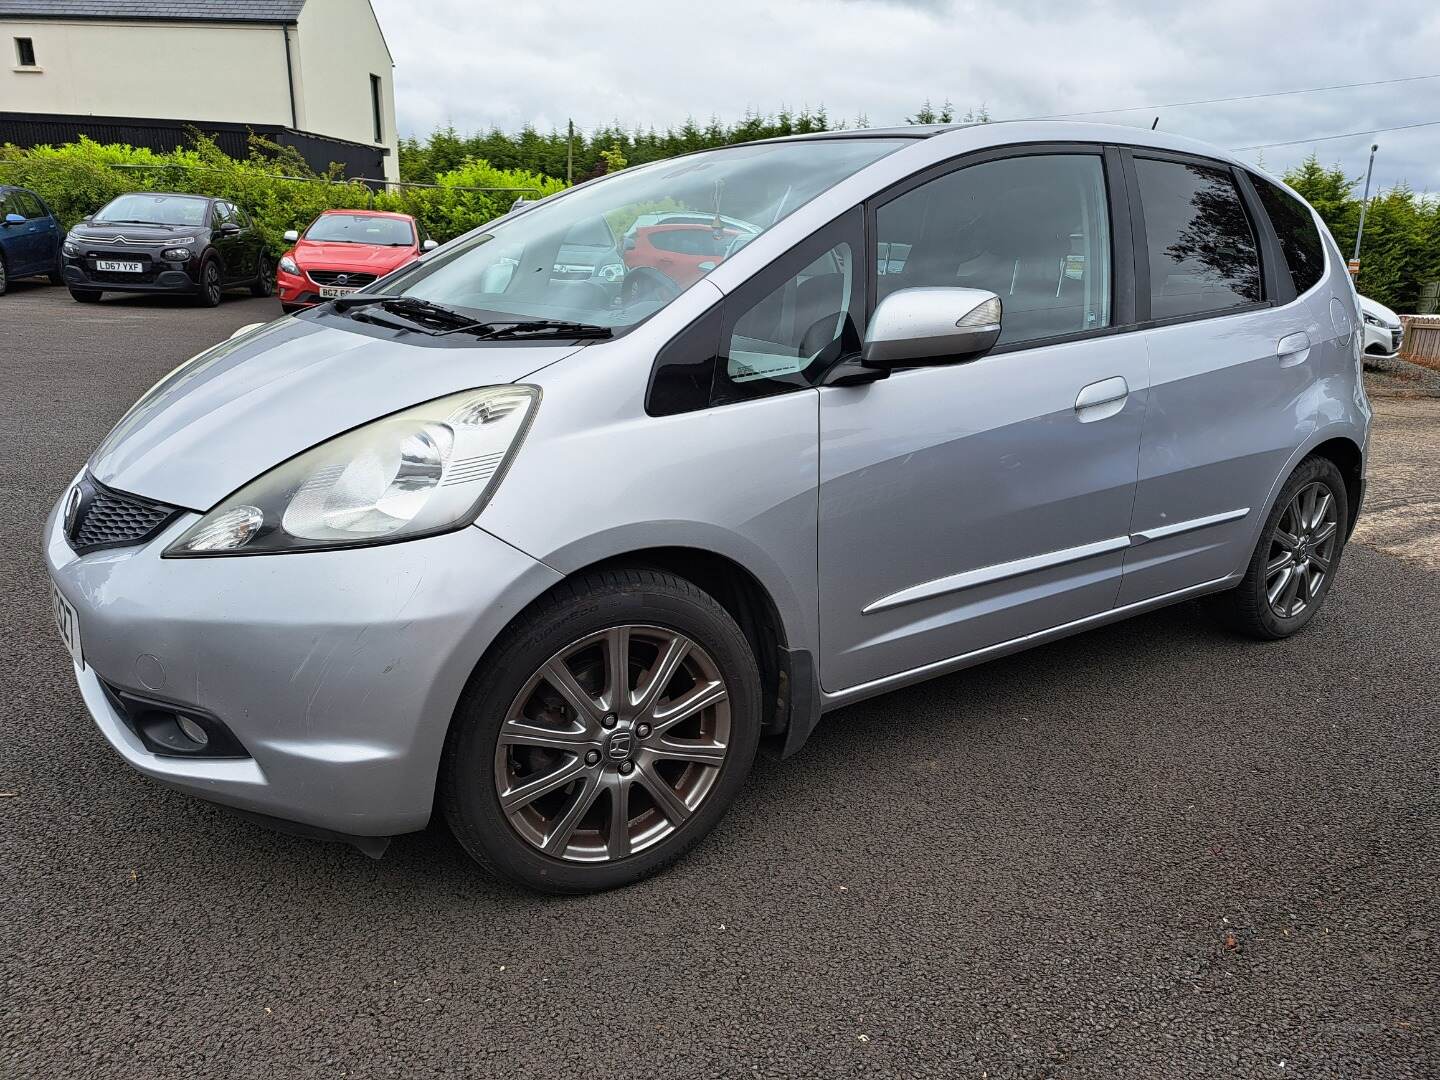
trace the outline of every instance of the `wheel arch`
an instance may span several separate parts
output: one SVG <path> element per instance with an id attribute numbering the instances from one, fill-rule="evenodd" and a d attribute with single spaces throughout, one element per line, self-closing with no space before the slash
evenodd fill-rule
<path id="1" fill-rule="evenodd" d="M 474 673 L 482 671 L 506 630 L 557 589 L 590 572 L 626 568 L 646 568 L 669 573 L 686 580 L 707 592 L 732 616 L 748 640 L 760 670 L 763 702 L 762 737 L 767 752 L 782 758 L 793 754 L 804 744 L 819 718 L 821 698 L 813 655 L 805 642 L 797 640 L 804 632 L 787 621 L 774 594 L 759 576 L 735 557 L 712 548 L 680 544 L 663 544 L 616 551 L 563 569 L 564 577 L 517 610 L 487 647 L 475 664 Z"/>
<path id="2" fill-rule="evenodd" d="M 1358 438 L 1353 424 L 1335 423 L 1320 428 L 1296 450 L 1276 477 L 1258 514 L 1254 515 L 1250 547 L 1254 546 L 1287 480 L 1305 459 L 1311 456 L 1321 456 L 1333 462 L 1339 470 L 1346 484 L 1347 504 L 1346 540 L 1357 521 L 1363 494 L 1365 459 L 1362 447 L 1363 431 Z"/>

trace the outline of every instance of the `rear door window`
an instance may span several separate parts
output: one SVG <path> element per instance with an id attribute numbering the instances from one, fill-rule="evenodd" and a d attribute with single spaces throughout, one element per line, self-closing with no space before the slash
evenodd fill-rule
<path id="1" fill-rule="evenodd" d="M 1252 174 L 1250 178 L 1275 230 L 1297 294 L 1302 294 L 1317 285 L 1324 273 L 1325 261 L 1323 243 L 1309 208 L 1299 200 L 1278 186 L 1263 178 Z"/>
<path id="2" fill-rule="evenodd" d="M 1150 282 L 1151 318 L 1158 320 L 1220 312 L 1262 301 L 1261 272 L 1256 239 L 1232 174 L 1223 167 L 1137 157 L 1134 161 L 1144 215 Z"/>

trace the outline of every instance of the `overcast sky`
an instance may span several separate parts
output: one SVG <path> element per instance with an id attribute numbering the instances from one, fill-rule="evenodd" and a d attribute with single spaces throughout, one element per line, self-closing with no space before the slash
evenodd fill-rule
<path id="1" fill-rule="evenodd" d="M 463 132 L 563 125 L 568 117 L 585 129 L 617 118 L 628 127 L 678 124 L 686 118 L 736 120 L 746 112 L 824 105 L 832 118 L 866 115 L 872 127 L 901 123 L 928 97 L 937 104 L 948 97 L 961 112 L 983 104 L 995 119 L 1167 103 L 1440 72 L 1440 7 L 1431 0 L 1316 0 L 1306 5 L 1253 0 L 1207 0 L 1203 3 L 1020 0 L 732 0 L 691 4 L 676 0 L 541 0 L 479 5 L 470 0 L 373 0 L 396 62 L 396 104 L 401 134 L 421 134 L 450 122 Z M 1440 79 L 1242 102 L 1147 110 L 1081 118 L 1148 126 L 1158 112 L 1161 127 L 1232 148 L 1440 119 Z M 1440 191 L 1440 130 L 1436 127 L 1265 149 L 1264 163 L 1278 173 L 1316 150 L 1325 163 L 1340 162 L 1350 175 L 1362 175 L 1370 142 L 1380 143 L 1375 180 L 1386 187 L 1403 180 L 1420 190 Z"/>

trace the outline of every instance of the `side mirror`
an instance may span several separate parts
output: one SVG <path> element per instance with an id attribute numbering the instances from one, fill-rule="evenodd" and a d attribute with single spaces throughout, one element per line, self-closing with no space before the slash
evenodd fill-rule
<path id="1" fill-rule="evenodd" d="M 864 367 L 886 370 L 910 366 L 931 366 L 972 359 L 992 349 L 1001 334 L 1002 305 L 999 297 L 990 291 L 953 287 L 919 287 L 899 290 L 886 297 L 876 308 L 863 342 L 861 360 Z"/>
<path id="2" fill-rule="evenodd" d="M 422 245 L 422 250 L 427 252 L 433 250 L 439 246 L 438 242 L 432 238 L 427 238 Z"/>
<path id="3" fill-rule="evenodd" d="M 297 243 L 300 237 L 298 231 L 294 229 L 284 231 L 283 240 L 287 243 Z"/>
<path id="4" fill-rule="evenodd" d="M 25 216 L 17 213 L 7 213 L 4 218 L 4 225 L 8 226 L 25 223 L 27 220 Z"/>
<path id="5" fill-rule="evenodd" d="M 225 222 L 220 227 L 220 234 L 227 236 L 233 236 L 238 234 L 241 230 L 240 226 L 233 222 Z"/>

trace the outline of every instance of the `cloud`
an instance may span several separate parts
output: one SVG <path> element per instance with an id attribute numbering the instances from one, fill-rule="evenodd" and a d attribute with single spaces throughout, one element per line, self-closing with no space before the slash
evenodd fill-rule
<path id="1" fill-rule="evenodd" d="M 479 8 L 463 0 L 374 0 L 396 61 L 397 108 L 402 132 L 423 134 L 448 122 L 463 130 L 563 127 L 569 118 L 585 129 L 617 119 L 628 126 L 659 127 L 714 116 L 733 121 L 747 112 L 825 105 L 831 118 L 865 116 L 876 126 L 900 123 L 926 100 L 951 100 L 961 110 L 984 104 L 995 119 L 1176 102 L 1440 71 L 1440 9 L 1423 0 L 1364 6 L 1338 0 L 1276 4 L 1239 0 L 1138 5 L 1103 0 L 976 2 L 967 0 L 728 0 L 723 4 L 687 4 L 670 0 L 614 0 L 608 4 L 547 0 Z M 1291 140 L 1436 118 L 1439 80 L 1182 108 L 1152 108 L 1087 118 L 1147 127 L 1158 114 L 1161 127 L 1230 147 Z M 1377 182 L 1440 191 L 1440 128 L 1378 135 Z M 1372 139 L 1363 137 L 1263 150 L 1265 165 L 1279 172 L 1312 151 L 1358 176 Z"/>

